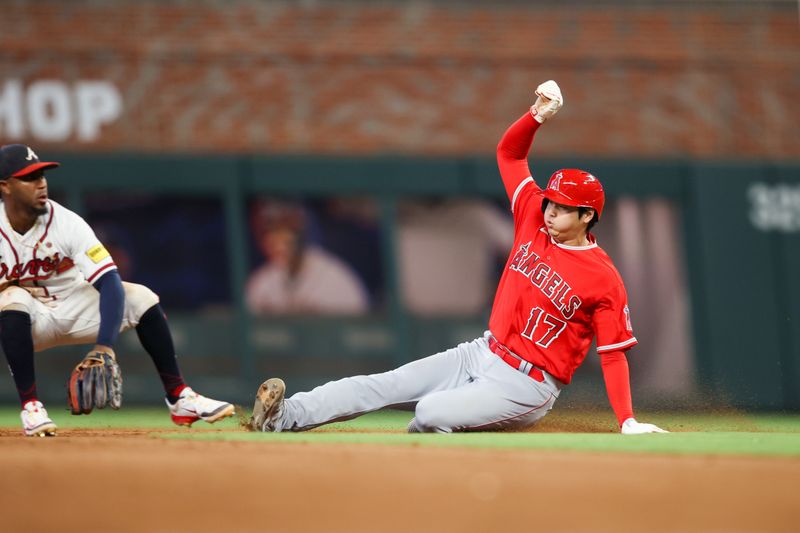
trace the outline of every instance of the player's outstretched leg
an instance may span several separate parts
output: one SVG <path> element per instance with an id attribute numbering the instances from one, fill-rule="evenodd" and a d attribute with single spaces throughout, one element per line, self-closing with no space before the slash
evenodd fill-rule
<path id="1" fill-rule="evenodd" d="M 23 431 L 26 436 L 38 436 L 42 437 L 49 436 L 55 436 L 57 427 L 55 423 L 50 419 L 48 414 L 42 403 L 37 400 L 27 402 L 24 406 L 20 414 L 23 426 Z"/>
<path id="2" fill-rule="evenodd" d="M 256 431 L 274 431 L 274 420 L 281 416 L 286 387 L 284 382 L 279 378 L 271 378 L 262 383 L 256 394 L 253 411 L 249 423 L 249 429 Z"/>
<path id="3" fill-rule="evenodd" d="M 388 406 L 416 402 L 432 392 L 447 390 L 467 384 L 471 378 L 467 369 L 475 367 L 477 361 L 486 359 L 480 349 L 480 340 L 469 342 L 431 356 L 413 361 L 391 371 L 376 374 L 353 376 L 326 383 L 306 392 L 298 392 L 285 400 L 285 384 L 278 378 L 269 379 L 260 386 L 257 392 L 252 416 L 246 426 L 253 431 L 306 431 L 328 423 L 349 420 Z"/>
<path id="4" fill-rule="evenodd" d="M 209 423 L 213 423 L 234 414 L 234 406 L 229 403 L 216 400 L 203 396 L 194 392 L 191 388 L 187 386 L 182 389 L 176 402 L 171 404 L 167 398 L 166 403 L 170 411 L 172 420 L 176 425 L 191 426 L 195 421 L 202 420 Z"/>

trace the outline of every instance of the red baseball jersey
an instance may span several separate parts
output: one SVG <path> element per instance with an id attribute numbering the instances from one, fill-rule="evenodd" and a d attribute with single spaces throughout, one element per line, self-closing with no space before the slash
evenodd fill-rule
<path id="1" fill-rule="evenodd" d="M 565 384 L 570 382 L 575 370 L 584 360 L 595 335 L 598 353 L 625 350 L 638 343 L 632 332 L 626 291 L 621 277 L 608 256 L 598 245 L 593 235 L 588 235 L 590 244 L 585 246 L 569 246 L 557 243 L 548 233 L 544 224 L 541 190 L 531 176 L 526 158 L 539 124 L 528 112 L 508 129 L 498 147 L 498 164 L 511 205 L 515 226 L 515 241 L 496 293 L 489 324 L 492 334 L 510 350 L 551 374 Z"/>

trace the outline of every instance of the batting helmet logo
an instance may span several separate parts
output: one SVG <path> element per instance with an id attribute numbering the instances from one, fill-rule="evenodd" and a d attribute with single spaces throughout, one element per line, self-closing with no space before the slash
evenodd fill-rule
<path id="1" fill-rule="evenodd" d="M 556 172 L 551 178 L 548 188 L 553 189 L 551 190 L 559 191 L 560 187 L 560 182 L 563 177 L 563 172 Z"/>
<path id="2" fill-rule="evenodd" d="M 597 178 L 588 172 L 578 169 L 562 169 L 555 172 L 549 180 L 547 188 L 542 193 L 546 199 L 559 204 L 577 207 L 586 207 L 594 209 L 599 220 L 604 206 L 605 198 L 602 186 Z"/>

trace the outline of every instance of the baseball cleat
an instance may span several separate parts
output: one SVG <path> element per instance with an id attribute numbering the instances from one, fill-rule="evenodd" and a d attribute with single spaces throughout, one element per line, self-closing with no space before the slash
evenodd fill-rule
<path id="1" fill-rule="evenodd" d="M 38 436 L 42 437 L 49 436 L 55 436 L 57 427 L 55 423 L 50 419 L 46 410 L 40 400 L 28 401 L 24 406 L 20 414 L 23 426 L 23 431 L 26 436 Z"/>
<path id="2" fill-rule="evenodd" d="M 205 397 L 196 393 L 189 387 L 185 387 L 181 392 L 178 400 L 175 404 L 171 404 L 167 399 L 166 402 L 170 411 L 172 420 L 175 424 L 190 427 L 195 421 L 202 420 L 209 423 L 213 423 L 224 418 L 234 415 L 235 408 L 233 404 L 215 400 Z"/>
<path id="3" fill-rule="evenodd" d="M 284 381 L 279 378 L 271 378 L 262 383 L 257 392 L 250 422 L 250 428 L 255 431 L 274 431 L 272 423 L 279 414 L 282 407 L 286 389 Z"/>

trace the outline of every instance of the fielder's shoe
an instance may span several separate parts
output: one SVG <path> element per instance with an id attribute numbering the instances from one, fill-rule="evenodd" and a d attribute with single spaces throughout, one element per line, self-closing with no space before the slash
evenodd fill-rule
<path id="1" fill-rule="evenodd" d="M 285 383 L 280 378 L 271 378 L 262 383 L 257 392 L 250 422 L 250 427 L 255 431 L 274 431 L 274 421 L 281 415 L 285 391 Z"/>
<path id="2" fill-rule="evenodd" d="M 41 402 L 37 400 L 28 401 L 24 406 L 20 416 L 22 421 L 24 434 L 28 436 L 55 436 L 57 427 L 55 423 L 50 419 L 46 410 Z"/>
<path id="3" fill-rule="evenodd" d="M 178 400 L 175 404 L 171 404 L 167 399 L 166 402 L 170 410 L 172 421 L 178 425 L 190 426 L 199 419 L 209 423 L 213 423 L 226 417 L 233 415 L 235 408 L 232 404 L 211 399 L 195 393 L 190 387 L 185 387 L 181 392 Z"/>

